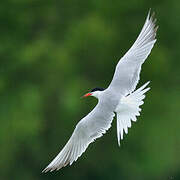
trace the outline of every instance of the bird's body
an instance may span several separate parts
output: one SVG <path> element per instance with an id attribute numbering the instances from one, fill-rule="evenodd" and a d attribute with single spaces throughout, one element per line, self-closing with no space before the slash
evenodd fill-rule
<path id="1" fill-rule="evenodd" d="M 140 34 L 137 39 L 133 45 L 129 50 L 121 59 L 117 64 L 113 79 L 108 88 L 104 90 L 103 88 L 95 88 L 84 96 L 93 96 L 98 99 L 98 103 L 94 109 L 77 124 L 75 129 L 71 137 L 65 146 L 56 157 L 43 171 L 44 172 L 58 170 L 68 164 L 72 164 L 86 149 L 91 142 L 100 137 L 111 127 L 111 123 L 115 115 L 117 115 L 117 131 L 118 143 L 120 146 L 120 140 L 123 139 L 123 135 L 124 131 L 127 134 L 129 126 L 131 128 L 131 121 L 136 121 L 136 116 L 139 116 L 141 111 L 140 107 L 143 103 L 144 95 L 150 88 L 146 88 L 149 82 L 145 84 L 141 87 L 139 89 L 135 90 L 137 84 L 139 80 L 139 75 L 141 70 L 141 66 L 147 57 L 150 53 L 153 46 L 156 40 L 155 37 L 157 28 L 155 26 L 155 22 L 149 13 L 145 23 L 142 29 Z"/>

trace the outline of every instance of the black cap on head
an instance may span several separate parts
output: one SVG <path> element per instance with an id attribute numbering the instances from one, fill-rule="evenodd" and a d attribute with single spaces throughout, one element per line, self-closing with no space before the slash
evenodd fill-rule
<path id="1" fill-rule="evenodd" d="M 106 90 L 103 88 L 97 87 L 93 89 L 92 88 L 91 92 L 100 91 Z"/>

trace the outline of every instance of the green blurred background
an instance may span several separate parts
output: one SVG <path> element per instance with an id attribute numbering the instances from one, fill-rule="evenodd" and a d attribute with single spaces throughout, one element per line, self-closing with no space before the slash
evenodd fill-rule
<path id="1" fill-rule="evenodd" d="M 57 1 L 37 0 L 8 0 L 1 1 L 0 10 L 0 123 L 0 180 L 37 180 L 46 179 L 105 180 L 163 180 L 180 179 L 180 108 L 180 75 L 179 71 L 180 61 L 180 1 L 176 0 L 167 1 L 159 0 L 128 0 L 124 1 L 118 0 L 109 1 L 105 0 L 61 0 Z M 120 149 L 117 144 L 116 129 L 116 122 L 114 121 L 108 133 L 91 145 L 76 163 L 57 172 L 42 174 L 40 173 L 58 153 L 70 137 L 77 122 L 93 108 L 97 102 L 96 98 L 79 99 L 83 94 L 96 86 L 107 87 L 112 78 L 116 64 L 121 56 L 128 50 L 141 30 L 150 7 L 155 11 L 158 26 L 157 42 L 150 56 L 143 66 L 139 86 L 151 79 L 151 90 L 147 94 L 141 115 L 123 140 Z"/>

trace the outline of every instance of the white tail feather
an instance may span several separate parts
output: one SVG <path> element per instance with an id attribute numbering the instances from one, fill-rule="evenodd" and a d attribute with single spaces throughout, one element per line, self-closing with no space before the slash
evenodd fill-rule
<path id="1" fill-rule="evenodd" d="M 145 89 L 145 87 L 150 83 L 148 82 L 146 83 L 138 89 L 136 90 L 132 93 L 126 96 L 122 97 L 116 109 L 117 117 L 117 131 L 118 143 L 120 147 L 120 139 L 123 139 L 123 130 L 127 135 L 128 131 L 128 127 L 129 129 L 131 126 L 131 120 L 135 122 L 138 119 L 135 117 L 140 115 L 141 108 L 139 107 L 144 103 L 143 100 L 145 97 L 145 93 L 150 89 L 149 87 Z"/>

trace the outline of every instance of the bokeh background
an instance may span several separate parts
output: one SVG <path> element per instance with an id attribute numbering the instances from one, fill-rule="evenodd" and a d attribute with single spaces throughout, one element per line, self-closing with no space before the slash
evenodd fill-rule
<path id="1" fill-rule="evenodd" d="M 158 0 L 128 0 L 124 1 L 118 0 L 109 1 L 105 0 L 68 0 L 53 1 L 43 0 L 8 0 L 1 1 L 0 10 L 0 180 L 40 180 L 57 179 L 66 180 L 70 179 L 85 180 L 163 180 L 180 179 L 180 71 L 180 2 L 176 0 L 166 1 Z M 77 122 L 91 110 L 97 102 L 96 98 L 79 99 L 83 94 L 96 86 L 107 87 L 112 78 L 116 64 L 120 58 L 130 47 L 141 30 L 150 7 L 155 11 L 158 25 L 157 42 L 150 56 L 143 66 L 139 86 L 151 79 L 151 90 L 147 94 L 141 115 L 123 140 L 120 149 L 117 144 L 116 129 L 116 119 L 108 133 L 91 145 L 77 162 L 57 172 L 41 174 L 42 170 L 58 153 L 70 137 Z"/>

